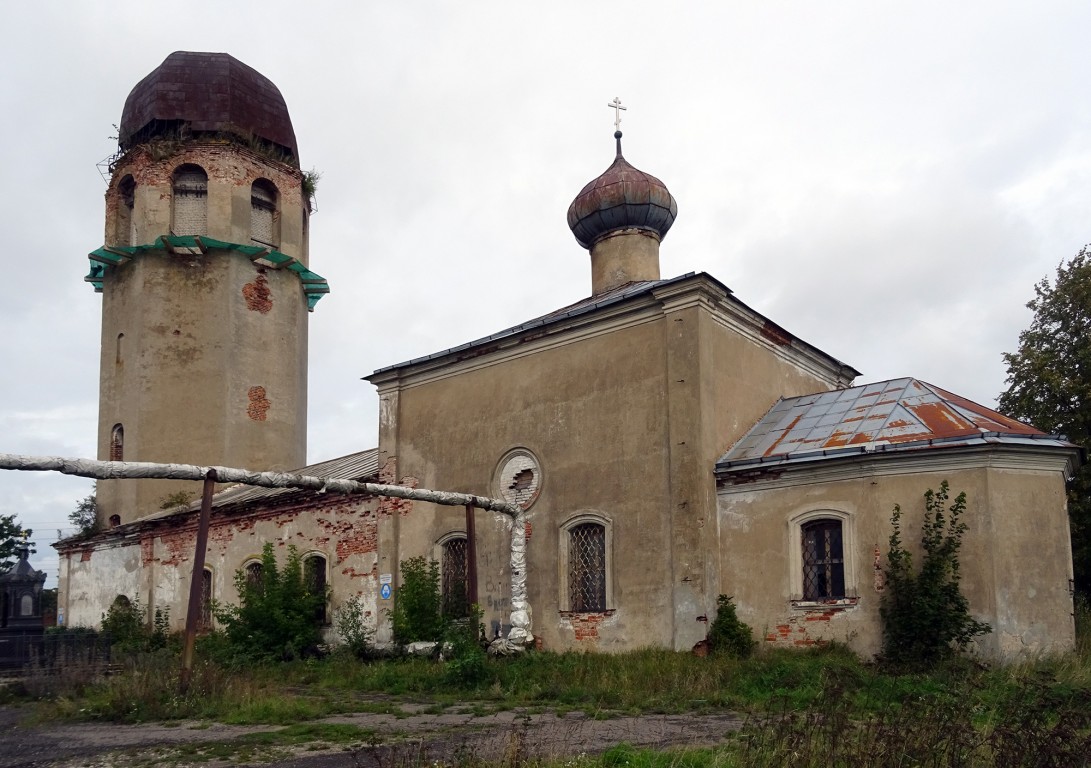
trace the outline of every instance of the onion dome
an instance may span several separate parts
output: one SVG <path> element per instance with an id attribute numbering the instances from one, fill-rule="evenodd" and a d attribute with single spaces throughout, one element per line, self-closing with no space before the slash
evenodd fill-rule
<path id="1" fill-rule="evenodd" d="M 267 78 L 228 54 L 178 51 L 169 55 L 164 62 L 136 85 L 126 99 L 120 125 L 119 144 L 123 151 L 137 144 L 159 137 L 195 136 L 203 133 L 232 134 L 246 140 L 259 138 L 288 154 L 293 164 L 298 162 L 296 138 L 285 102 L 278 88 Z"/>
<path id="2" fill-rule="evenodd" d="M 621 131 L 614 134 L 617 144 L 617 153 L 613 164 L 601 175 L 587 184 L 570 205 L 567 216 L 569 226 L 581 246 L 589 249 L 606 234 L 627 229 L 637 229 L 652 232 L 662 239 L 673 224 L 677 214 L 677 203 L 667 188 L 659 179 L 635 168 L 624 159 L 621 149 Z"/>

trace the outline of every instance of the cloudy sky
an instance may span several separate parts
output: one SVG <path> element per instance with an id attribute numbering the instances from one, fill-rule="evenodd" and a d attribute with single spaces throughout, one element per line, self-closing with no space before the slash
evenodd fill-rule
<path id="1" fill-rule="evenodd" d="M 580 299 L 590 293 L 589 259 L 566 228 L 565 213 L 574 195 L 613 160 L 611 98 L 622 98 L 625 157 L 669 185 L 680 213 L 661 250 L 664 278 L 695 270 L 713 273 L 745 302 L 799 336 L 864 372 L 861 382 L 912 375 L 991 406 L 1004 386 L 1003 352 L 1015 349 L 1035 283 L 1091 240 L 1091 59 L 1086 54 L 1091 8 L 1086 2 L 729 2 L 705 3 L 567 0 L 530 4 L 510 2 L 186 2 L 184 6 L 144 2 L 8 3 L 0 52 L 0 143 L 6 164 L 0 185 L 0 213 L 7 265 L 0 342 L 0 452 L 91 457 L 95 455 L 100 299 L 85 282 L 88 252 L 103 244 L 103 179 L 96 164 L 117 150 L 112 137 L 128 91 L 174 49 L 229 52 L 278 84 L 291 111 L 304 167 L 322 173 L 311 239 L 312 267 L 333 286 L 311 317 L 309 459 L 313 462 L 375 445 L 378 400 L 362 376 L 384 366 L 476 338 Z M 91 481 L 45 474 L 0 473 L 0 514 L 15 514 L 36 531 L 36 566 L 56 575 L 56 556 L 48 546 Z"/>

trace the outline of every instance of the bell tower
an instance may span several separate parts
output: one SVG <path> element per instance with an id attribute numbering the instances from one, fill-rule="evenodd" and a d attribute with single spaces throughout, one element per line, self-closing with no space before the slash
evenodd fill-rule
<path id="1" fill-rule="evenodd" d="M 103 294 L 98 439 L 99 459 L 236 466 L 261 470 L 290 470 L 306 464 L 307 352 L 308 312 L 329 288 L 325 280 L 308 269 L 308 227 L 313 189 L 300 169 L 295 135 L 283 97 L 271 81 L 225 53 L 176 52 L 136 85 L 126 100 L 120 124 L 119 147 L 106 196 L 105 246 L 90 254 L 91 272 L 85 279 Z M 155 480 L 110 480 L 97 484 L 100 523 L 128 522 L 199 492 L 199 483 Z"/>

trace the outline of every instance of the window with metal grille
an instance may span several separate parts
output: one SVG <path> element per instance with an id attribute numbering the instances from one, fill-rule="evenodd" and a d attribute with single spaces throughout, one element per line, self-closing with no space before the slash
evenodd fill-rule
<path id="1" fill-rule="evenodd" d="M 316 622 L 320 624 L 327 624 L 326 593 L 327 589 L 326 566 L 326 559 L 320 555 L 310 555 L 304 562 L 304 580 L 309 593 L 323 598 L 315 613 Z"/>
<path id="2" fill-rule="evenodd" d="M 442 544 L 441 573 L 442 610 L 444 615 L 453 618 L 461 618 L 468 615 L 468 549 L 466 537 L 456 537 L 449 539 Z"/>
<path id="3" fill-rule="evenodd" d="M 594 523 L 584 523 L 573 527 L 569 531 L 568 573 L 569 589 L 569 609 L 573 611 L 589 612 L 606 610 L 606 532 L 604 526 Z"/>
<path id="4" fill-rule="evenodd" d="M 245 566 L 246 582 L 248 586 L 258 591 L 262 591 L 264 586 L 264 581 L 263 566 L 261 562 L 253 561 Z"/>
<path id="5" fill-rule="evenodd" d="M 207 235 L 207 174 L 199 166 L 188 164 L 179 167 L 174 174 L 172 189 L 172 223 L 171 230 L 174 235 Z"/>
<path id="6" fill-rule="evenodd" d="M 842 523 L 837 520 L 822 519 L 804 524 L 801 529 L 803 574 L 803 600 L 813 601 L 844 598 L 846 594 L 845 586 Z"/>
<path id="7" fill-rule="evenodd" d="M 277 247 L 276 229 L 277 217 L 277 190 L 271 182 L 263 179 L 258 179 L 252 184 L 251 195 L 251 239 L 254 244 Z"/>

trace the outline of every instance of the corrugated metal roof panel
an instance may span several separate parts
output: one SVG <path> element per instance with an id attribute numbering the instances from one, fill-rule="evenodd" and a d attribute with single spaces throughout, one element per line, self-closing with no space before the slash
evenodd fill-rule
<path id="1" fill-rule="evenodd" d="M 375 477 L 378 472 L 378 449 L 374 448 L 310 465 L 290 472 L 294 474 L 352 480 L 364 480 Z M 297 488 L 270 488 L 242 485 L 233 485 L 213 495 L 213 509 L 250 503 L 261 500 L 268 500 L 279 496 L 302 491 Z M 176 514 L 183 514 L 200 508 L 200 501 L 196 500 L 183 510 L 177 508 L 158 512 L 145 516 L 134 522 L 143 522 L 166 518 Z"/>
<path id="2" fill-rule="evenodd" d="M 1066 441 L 1051 437 L 1029 425 L 1010 418 L 959 396 L 912 378 L 904 378 L 781 400 L 716 464 L 718 470 L 761 463 L 786 463 L 838 455 L 845 450 L 882 446 L 882 451 L 986 442 L 1032 442 L 1038 445 L 1051 440 L 1056 444 L 1071 447 Z"/>

